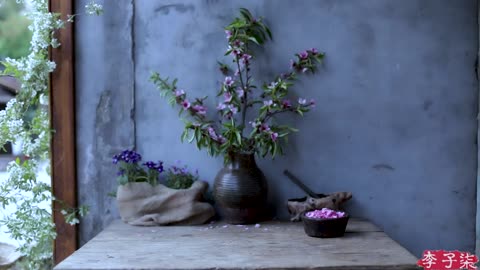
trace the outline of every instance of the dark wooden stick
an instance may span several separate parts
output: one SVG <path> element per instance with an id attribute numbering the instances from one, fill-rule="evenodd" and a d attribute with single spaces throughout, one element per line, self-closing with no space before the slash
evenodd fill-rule
<path id="1" fill-rule="evenodd" d="M 289 179 L 304 191 L 311 197 L 314 198 L 320 198 L 320 197 L 305 185 L 302 181 L 292 174 L 287 170 L 285 170 L 284 173 Z"/>

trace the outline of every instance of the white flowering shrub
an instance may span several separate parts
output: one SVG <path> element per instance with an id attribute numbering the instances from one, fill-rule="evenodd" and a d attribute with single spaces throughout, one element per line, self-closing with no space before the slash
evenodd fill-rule
<path id="1" fill-rule="evenodd" d="M 13 75 L 21 82 L 21 90 L 17 96 L 8 103 L 5 110 L 0 112 L 0 145 L 4 145 L 8 142 L 15 143 L 22 142 L 22 149 L 25 159 L 13 161 L 6 167 L 10 178 L 0 185 L 0 205 L 4 208 L 8 206 L 15 206 L 15 212 L 0 220 L 0 227 L 6 228 L 13 238 L 21 243 L 19 250 L 24 257 L 19 267 L 26 269 L 48 269 L 52 268 L 53 241 L 56 237 L 55 226 L 52 220 L 52 211 L 38 206 L 43 202 L 51 202 L 53 198 L 50 185 L 36 180 L 39 167 L 39 163 L 50 158 L 50 148 L 51 132 L 48 102 L 49 92 L 49 75 L 55 68 L 55 63 L 49 60 L 49 48 L 55 48 L 61 45 L 55 37 L 55 32 L 64 26 L 65 22 L 61 20 L 59 14 L 50 13 L 48 9 L 48 0 L 31 0 L 31 11 L 26 15 L 31 21 L 29 28 L 33 35 L 30 45 L 30 53 L 27 57 L 16 60 L 7 58 L 3 63 L 5 67 L 4 74 Z M 68 223 L 75 224 L 79 222 L 78 217 L 84 215 L 87 211 L 86 207 L 72 208 L 60 202 L 62 209 L 54 209 L 61 211 Z M 90 1 L 86 6 L 87 14 L 102 14 L 102 6 Z M 74 15 L 69 15 L 68 20 L 72 19 Z"/>

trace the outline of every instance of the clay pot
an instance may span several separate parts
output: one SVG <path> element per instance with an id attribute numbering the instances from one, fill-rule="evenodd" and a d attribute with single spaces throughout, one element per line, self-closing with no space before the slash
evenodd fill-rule
<path id="1" fill-rule="evenodd" d="M 251 224 L 267 219 L 267 199 L 268 191 L 267 182 L 263 173 L 258 167 L 255 160 L 254 154 L 229 153 L 229 161 L 224 168 L 219 171 L 215 179 L 213 190 L 215 201 L 221 217 L 227 222 L 231 224 Z"/>
<path id="2" fill-rule="evenodd" d="M 305 233 L 309 236 L 313 237 L 328 238 L 340 237 L 344 236 L 345 231 L 349 220 L 349 215 L 347 214 L 343 217 L 339 218 L 321 219 L 310 218 L 306 216 L 306 212 L 300 216 L 303 222 Z"/>

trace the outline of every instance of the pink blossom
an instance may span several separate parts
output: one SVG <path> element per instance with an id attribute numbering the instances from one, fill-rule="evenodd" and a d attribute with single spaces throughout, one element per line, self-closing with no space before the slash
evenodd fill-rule
<path id="1" fill-rule="evenodd" d="M 299 97 L 298 102 L 300 105 L 305 105 L 307 101 L 306 100 L 305 98 L 300 98 Z"/>
<path id="2" fill-rule="evenodd" d="M 244 90 L 240 88 L 239 87 L 236 91 L 238 97 L 240 98 L 244 96 Z"/>
<path id="3" fill-rule="evenodd" d="M 299 55 L 301 59 L 307 59 L 308 57 L 308 52 L 306 51 L 302 51 L 304 52 L 300 52 Z"/>
<path id="4" fill-rule="evenodd" d="M 273 102 L 272 100 L 270 100 L 262 102 L 264 103 L 264 106 L 270 106 L 274 103 Z"/>
<path id="5" fill-rule="evenodd" d="M 282 101 L 282 107 L 285 108 L 291 108 L 291 101 L 287 99 L 286 99 Z"/>
<path id="6" fill-rule="evenodd" d="M 272 141 L 276 141 L 278 137 L 278 133 L 275 133 L 275 132 L 271 134 L 271 137 Z"/>
<path id="7" fill-rule="evenodd" d="M 313 107 L 315 107 L 316 103 L 317 102 L 313 99 L 312 98 L 309 102 L 309 105 Z"/>
<path id="8" fill-rule="evenodd" d="M 180 104 L 182 105 L 184 109 L 186 109 L 190 108 L 190 104 L 191 105 L 188 101 L 189 100 L 185 100 Z"/>
<path id="9" fill-rule="evenodd" d="M 290 67 L 291 69 L 295 68 L 297 64 L 296 63 L 292 58 L 290 61 Z"/>
<path id="10" fill-rule="evenodd" d="M 226 140 L 221 134 L 220 136 L 219 134 L 218 139 L 217 141 L 221 144 L 225 143 L 226 141 Z"/>
<path id="11" fill-rule="evenodd" d="M 196 113 L 200 114 L 201 115 L 205 115 L 206 113 L 206 107 L 205 107 L 201 105 L 194 105 L 192 109 L 196 111 Z"/>
<path id="12" fill-rule="evenodd" d="M 224 102 L 226 103 L 230 103 L 232 101 L 232 97 L 233 97 L 231 93 L 227 92 L 224 94 Z"/>
<path id="13" fill-rule="evenodd" d="M 177 90 L 175 90 L 175 96 L 177 97 L 181 96 L 185 94 L 185 91 L 181 89 Z"/>
<path id="14" fill-rule="evenodd" d="M 232 104 L 231 104 L 228 106 L 229 110 L 233 113 L 231 114 L 236 114 L 238 112 L 238 108 Z"/>
<path id="15" fill-rule="evenodd" d="M 249 61 L 252 57 L 251 55 L 244 53 L 246 54 L 243 54 L 241 59 L 243 64 L 245 64 L 245 65 L 249 63 Z"/>
<path id="16" fill-rule="evenodd" d="M 226 77 L 225 78 L 224 84 L 229 87 L 233 85 L 234 81 L 232 78 L 233 77 L 228 76 Z"/>
<path id="17" fill-rule="evenodd" d="M 217 107 L 217 110 L 224 110 L 226 107 L 227 106 L 223 103 L 219 103 Z"/>
<path id="18" fill-rule="evenodd" d="M 209 134 L 210 137 L 214 140 L 218 140 L 218 137 L 215 131 L 212 127 L 208 127 L 207 130 Z"/>
<path id="19" fill-rule="evenodd" d="M 238 68 L 234 73 L 234 76 L 239 76 L 240 74 L 240 72 Z"/>
<path id="20" fill-rule="evenodd" d="M 266 124 L 261 124 L 259 128 L 259 130 L 263 132 L 266 131 L 270 131 L 270 127 Z"/>
<path id="21" fill-rule="evenodd" d="M 310 52 L 314 55 L 318 54 L 318 50 L 316 48 L 312 48 L 311 47 Z"/>
<path id="22" fill-rule="evenodd" d="M 271 82 L 268 86 L 269 89 L 274 89 L 278 84 L 278 82 Z"/>
<path id="23" fill-rule="evenodd" d="M 322 208 L 324 209 L 311 211 L 306 213 L 306 216 L 310 218 L 321 219 L 327 219 L 336 218 L 340 218 L 345 216 L 345 213 L 340 211 L 335 211 L 331 209 L 326 208 Z"/>
<path id="24" fill-rule="evenodd" d="M 232 32 L 228 30 L 225 31 L 225 32 L 227 39 L 230 39 L 232 36 Z"/>
<path id="25" fill-rule="evenodd" d="M 243 46 L 245 44 L 243 42 L 239 40 L 235 40 L 233 43 L 234 46 L 237 47 Z"/>

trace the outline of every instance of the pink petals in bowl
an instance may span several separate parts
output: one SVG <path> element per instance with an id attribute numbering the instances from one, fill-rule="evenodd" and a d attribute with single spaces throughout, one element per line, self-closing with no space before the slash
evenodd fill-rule
<path id="1" fill-rule="evenodd" d="M 348 223 L 349 217 L 348 213 L 336 211 L 326 208 L 322 208 L 324 209 L 311 211 L 305 213 L 301 216 L 304 226 L 305 233 L 309 236 L 314 237 L 326 238 L 341 237 L 344 235 Z"/>
<path id="2" fill-rule="evenodd" d="M 345 216 L 346 215 L 345 212 L 337 211 L 326 208 L 324 208 L 320 210 L 316 210 L 308 212 L 305 215 L 306 217 L 314 219 L 324 219 L 341 218 Z"/>

